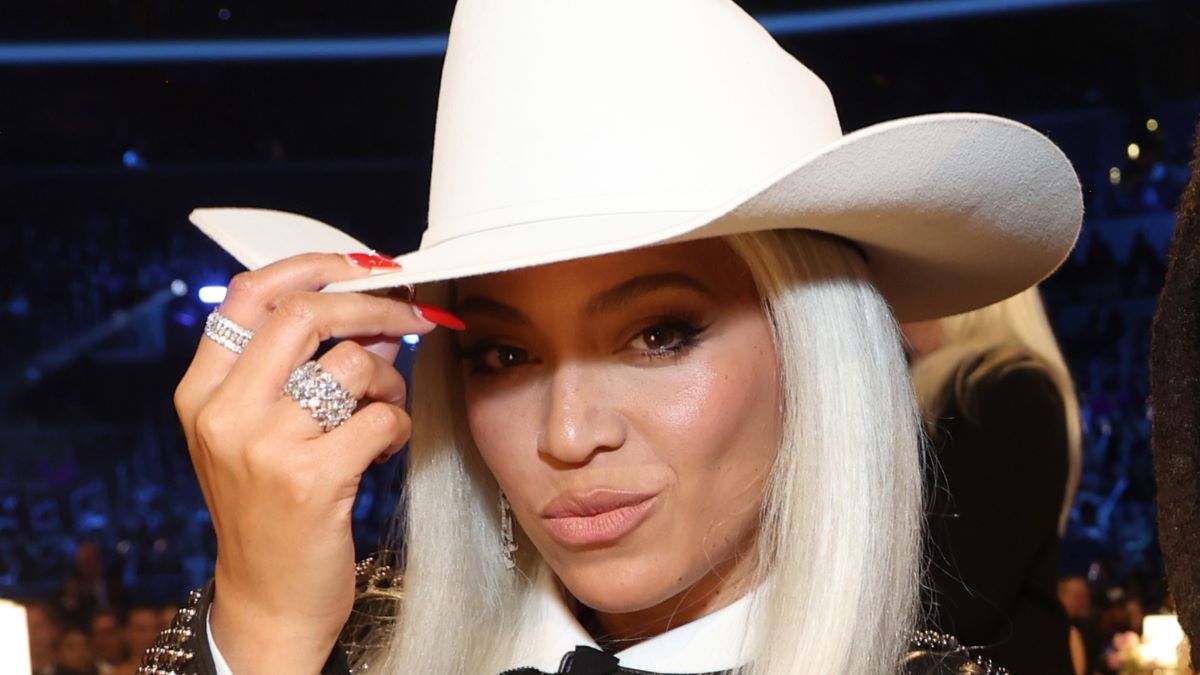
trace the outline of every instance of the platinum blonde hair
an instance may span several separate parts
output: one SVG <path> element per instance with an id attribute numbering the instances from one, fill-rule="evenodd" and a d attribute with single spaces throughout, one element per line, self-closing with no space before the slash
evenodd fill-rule
<path id="1" fill-rule="evenodd" d="M 977 383 L 985 378 L 1004 374 L 1020 368 L 1031 368 L 1044 371 L 1057 389 L 1063 404 L 1068 454 L 1068 478 L 1058 523 L 1059 534 L 1065 531 L 1081 474 L 1082 456 L 1082 437 L 1080 408 L 1073 381 L 1046 314 L 1038 289 L 1034 287 L 1007 299 L 980 309 L 938 320 L 944 337 L 942 345 L 914 366 L 913 379 L 926 419 L 935 419 L 942 414 L 951 394 L 968 408 Z"/>
<path id="2" fill-rule="evenodd" d="M 816 233 L 792 230 L 737 235 L 726 239 L 752 272 L 774 335 L 780 375 L 782 437 L 762 501 L 757 578 L 764 590 L 753 613 L 759 638 L 752 661 L 739 675 L 895 674 L 917 617 L 922 513 L 919 419 L 895 321 L 885 301 L 869 281 L 863 259 L 847 244 Z M 518 571 L 505 569 L 499 554 L 497 486 L 482 462 L 467 429 L 460 381 L 449 336 L 442 334 L 423 341 L 413 380 L 414 428 L 402 514 L 405 552 L 404 595 L 394 629 L 367 658 L 376 673 L 495 674 L 510 666 L 533 582 L 549 569 L 526 539 L 522 539 Z"/>

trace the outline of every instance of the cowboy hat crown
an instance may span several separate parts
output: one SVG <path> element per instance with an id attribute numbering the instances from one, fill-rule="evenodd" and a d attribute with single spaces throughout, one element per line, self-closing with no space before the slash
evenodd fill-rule
<path id="1" fill-rule="evenodd" d="M 428 224 L 419 249 L 398 259 L 404 269 L 333 285 L 327 290 L 360 290 L 459 278 L 687 239 L 783 228 L 809 228 L 852 240 L 865 255 L 874 280 L 901 319 L 927 318 L 964 311 L 1003 299 L 1041 280 L 1061 263 L 1075 241 L 1082 216 L 1080 187 L 1069 162 L 1054 144 L 1036 131 L 1008 119 L 968 113 L 925 115 L 886 122 L 843 136 L 829 89 L 815 74 L 781 48 L 757 22 L 729 0 L 459 0 L 452 23 L 438 107 Z M 259 209 L 204 209 L 193 212 L 193 222 L 251 267 L 300 252 L 363 246 L 308 218 Z"/>

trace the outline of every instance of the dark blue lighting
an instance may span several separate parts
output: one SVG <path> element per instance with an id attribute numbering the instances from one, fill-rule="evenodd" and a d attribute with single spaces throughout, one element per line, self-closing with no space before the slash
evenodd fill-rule
<path id="1" fill-rule="evenodd" d="M 861 29 L 921 22 L 956 19 L 1035 10 L 1058 9 L 1084 5 L 1108 4 L 1124 0 L 915 0 L 907 2 L 897 2 L 859 5 L 842 8 L 760 15 L 756 18 L 773 35 L 791 35 L 817 33 L 840 30 Z"/>
<path id="2" fill-rule="evenodd" d="M 366 38 L 321 38 L 157 41 L 131 42 L 103 42 L 37 43 L 0 45 L 0 65 L 123 64 L 169 62 L 189 63 L 243 61 L 309 61 L 390 59 L 439 56 L 445 53 L 447 39 L 444 35 Z"/>
<path id="3" fill-rule="evenodd" d="M 438 57 L 444 54 L 447 42 L 446 35 L 427 35 L 343 38 L 311 38 L 111 42 L 16 43 L 0 44 L 0 65 L 41 65 L 228 62 L 249 61 L 318 61 L 396 59 Z M 910 0 L 906 2 L 875 3 L 847 7 L 760 15 L 756 18 L 775 36 L 816 33 L 1021 12 L 1129 2 L 1142 2 L 1146 0 Z"/>
<path id="4" fill-rule="evenodd" d="M 17 296 L 9 300 L 7 308 L 10 314 L 14 316 L 23 316 L 27 314 L 29 310 L 29 300 L 23 296 Z"/>
<path id="5" fill-rule="evenodd" d="M 146 167 L 146 162 L 135 149 L 129 149 L 124 152 L 122 156 L 122 162 L 125 167 L 131 169 L 142 169 Z"/>

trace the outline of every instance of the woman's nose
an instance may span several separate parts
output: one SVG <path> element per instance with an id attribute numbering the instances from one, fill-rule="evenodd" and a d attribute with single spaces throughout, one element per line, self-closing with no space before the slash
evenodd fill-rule
<path id="1" fill-rule="evenodd" d="M 621 413 L 608 379 L 602 370 L 582 364 L 559 367 L 551 381 L 546 403 L 545 418 L 538 445 L 538 452 L 566 464 L 586 464 L 595 453 L 618 449 L 624 444 L 626 437 L 626 420 Z"/>

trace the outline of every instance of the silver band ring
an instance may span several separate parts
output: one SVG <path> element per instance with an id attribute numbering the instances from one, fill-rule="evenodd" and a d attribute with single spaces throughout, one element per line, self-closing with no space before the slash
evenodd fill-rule
<path id="1" fill-rule="evenodd" d="M 215 309 L 207 317 L 204 330 L 204 335 L 221 346 L 237 354 L 241 353 L 254 335 L 253 331 L 245 328 L 222 314 Z"/>
<path id="2" fill-rule="evenodd" d="M 293 371 L 284 387 L 284 393 L 299 403 L 301 408 L 308 410 L 311 416 L 320 423 L 323 431 L 327 433 L 349 420 L 358 404 L 358 400 L 348 392 L 326 371 L 315 361 L 309 361 Z"/>

